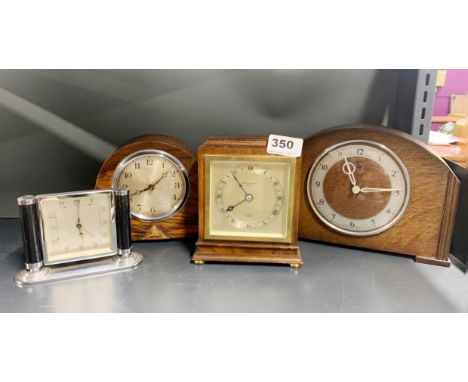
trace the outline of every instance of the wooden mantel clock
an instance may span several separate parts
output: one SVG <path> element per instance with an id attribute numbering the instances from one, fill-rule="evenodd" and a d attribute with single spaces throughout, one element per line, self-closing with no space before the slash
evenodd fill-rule
<path id="1" fill-rule="evenodd" d="M 197 213 L 198 209 L 197 196 L 197 166 L 195 153 L 184 142 L 172 137 L 161 135 L 152 134 L 138 137 L 126 142 L 115 151 L 103 164 L 96 180 L 96 188 L 111 188 L 128 187 L 130 194 L 131 229 L 132 240 L 159 240 L 192 237 L 196 236 L 198 229 Z"/>
<path id="2" fill-rule="evenodd" d="M 299 237 L 324 242 L 414 256 L 417 262 L 449 266 L 449 252 L 459 187 L 459 181 L 443 160 L 424 144 L 407 134 L 388 127 L 365 125 L 349 125 L 325 130 L 305 140 L 303 148 L 303 176 L 301 188 L 302 192 L 300 212 Z"/>
<path id="3" fill-rule="evenodd" d="M 287 264 L 295 268 L 303 264 L 297 240 L 299 205 L 299 191 L 301 164 L 301 158 L 272 155 L 267 153 L 267 137 L 215 137 L 209 138 L 198 150 L 199 204 L 199 239 L 196 244 L 196 250 L 192 258 L 196 264 L 202 264 L 206 261 Z"/>

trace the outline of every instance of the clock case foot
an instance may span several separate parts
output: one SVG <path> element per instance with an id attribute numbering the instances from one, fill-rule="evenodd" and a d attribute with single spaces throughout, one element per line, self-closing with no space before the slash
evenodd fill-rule
<path id="1" fill-rule="evenodd" d="M 33 271 L 24 269 L 16 273 L 15 282 L 19 285 L 31 285 L 69 279 L 124 270 L 136 267 L 143 259 L 143 256 L 137 252 L 132 252 L 128 256 L 115 255 L 110 257 L 92 260 L 83 261 L 72 265 L 65 265 L 45 266 Z"/>
<path id="2" fill-rule="evenodd" d="M 415 262 L 420 263 L 442 266 L 446 267 L 450 267 L 451 263 L 450 260 L 444 260 L 431 257 L 427 257 L 417 256 L 415 258 Z"/>
<path id="3" fill-rule="evenodd" d="M 276 244 L 272 245 L 248 243 L 249 244 L 241 243 L 212 243 L 204 241 L 198 241 L 196 244 L 196 250 L 192 257 L 192 261 L 196 264 L 202 264 L 205 262 L 230 262 L 253 263 L 282 264 L 289 265 L 293 268 L 299 268 L 303 263 L 299 247 L 290 245 L 280 245 Z"/>

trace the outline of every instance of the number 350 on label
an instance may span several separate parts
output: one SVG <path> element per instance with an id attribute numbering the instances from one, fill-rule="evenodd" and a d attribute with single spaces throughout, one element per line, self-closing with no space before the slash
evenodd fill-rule
<path id="1" fill-rule="evenodd" d="M 273 135 L 269 135 L 267 150 L 268 154 L 273 154 L 286 156 L 297 157 L 301 156 L 303 142 L 303 138 L 296 138 L 271 134 Z"/>

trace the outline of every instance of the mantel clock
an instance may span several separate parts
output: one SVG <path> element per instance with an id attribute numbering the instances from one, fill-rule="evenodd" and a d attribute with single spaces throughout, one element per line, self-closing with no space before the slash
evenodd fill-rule
<path id="1" fill-rule="evenodd" d="M 197 235 L 197 168 L 195 154 L 186 144 L 175 138 L 162 135 L 151 134 L 138 137 L 126 142 L 113 153 L 103 164 L 96 180 L 96 188 L 112 188 L 125 187 L 129 188 L 132 235 L 132 240 L 159 240 L 189 237 Z"/>
<path id="2" fill-rule="evenodd" d="M 303 150 L 303 173 L 299 236 L 306 239 L 415 256 L 417 262 L 449 266 L 450 239 L 452 234 L 459 183 L 457 179 L 446 163 L 425 145 L 406 133 L 388 127 L 365 125 L 349 125 L 325 130 L 305 140 Z"/>
<path id="3" fill-rule="evenodd" d="M 301 158 L 267 154 L 267 137 L 211 137 L 198 150 L 199 190 L 199 237 L 192 260 L 197 264 L 212 261 L 267 263 L 287 264 L 298 268 L 302 263 L 297 237 L 299 206 L 299 188 L 301 165 Z"/>

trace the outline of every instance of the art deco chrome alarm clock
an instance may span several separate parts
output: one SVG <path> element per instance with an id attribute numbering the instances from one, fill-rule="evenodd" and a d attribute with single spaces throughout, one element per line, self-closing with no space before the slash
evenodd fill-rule
<path id="1" fill-rule="evenodd" d="M 132 251 L 130 233 L 128 189 L 114 190 L 95 190 L 33 196 L 29 195 L 18 198 L 24 243 L 25 269 L 17 273 L 15 281 L 19 284 L 33 284 L 119 270 L 131 268 L 139 264 L 143 258 L 140 254 Z"/>
<path id="2" fill-rule="evenodd" d="M 129 189 L 132 232 L 132 240 L 157 240 L 187 237 L 197 235 L 197 195 L 196 159 L 194 154 L 190 148 L 182 142 L 174 138 L 161 135 L 145 135 L 131 140 L 120 147 L 105 161 L 98 175 L 96 183 L 97 188 L 111 188 L 125 187 Z"/>
<path id="3" fill-rule="evenodd" d="M 207 261 L 248 262 L 289 264 L 293 267 L 298 267 L 303 263 L 297 243 L 297 231 L 299 199 L 300 158 L 266 154 L 267 137 L 212 137 L 199 148 L 198 156 L 199 170 L 199 239 L 196 244 L 196 251 L 191 259 L 197 264 L 202 264 Z"/>
<path id="4" fill-rule="evenodd" d="M 417 261 L 441 265 L 449 265 L 449 249 L 459 182 L 445 162 L 423 144 L 409 135 L 391 128 L 366 125 L 352 125 L 325 130 L 305 140 L 303 151 L 303 176 L 299 236 L 303 238 L 415 256 Z"/>

